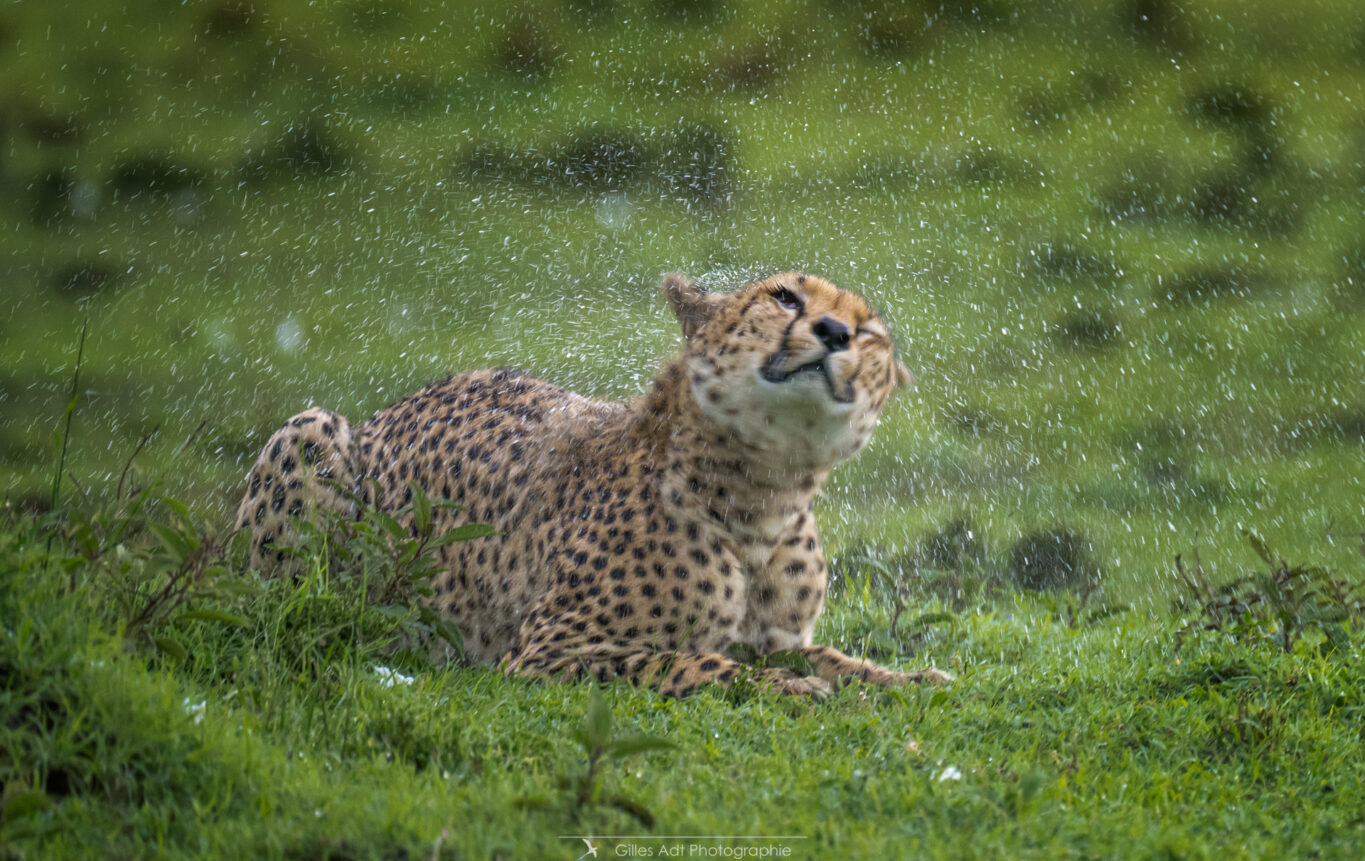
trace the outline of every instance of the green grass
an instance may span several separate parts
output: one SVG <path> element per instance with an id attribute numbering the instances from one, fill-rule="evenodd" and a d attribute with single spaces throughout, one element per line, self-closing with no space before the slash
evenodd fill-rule
<path id="1" fill-rule="evenodd" d="M 209 577 L 156 631 L 183 644 L 184 654 L 130 638 L 113 593 L 146 582 L 147 569 L 123 564 L 165 544 L 164 535 L 133 529 L 120 549 L 91 561 L 58 540 L 47 555 L 44 534 L 66 526 L 7 516 L 0 538 L 0 780 L 4 790 L 0 840 L 12 857 L 578 857 L 582 844 L 559 837 L 590 833 L 614 853 L 613 835 L 783 835 L 794 857 L 1357 857 L 1365 835 L 1365 739 L 1360 731 L 1365 677 L 1359 622 L 1339 624 L 1338 649 L 1317 628 L 1303 633 L 1286 653 L 1270 631 L 1193 632 L 1177 649 L 1176 621 L 1135 611 L 1068 624 L 1047 598 L 997 590 L 958 612 L 917 591 L 916 605 L 941 614 L 887 653 L 887 598 L 856 577 L 821 624 L 819 638 L 908 667 L 933 662 L 959 676 L 948 688 L 845 689 L 827 701 L 809 702 L 713 688 L 680 702 L 620 683 L 602 688 L 619 735 L 664 738 L 672 748 L 608 761 L 580 804 L 571 801 L 589 766 L 576 734 L 592 707 L 595 686 L 510 682 L 489 669 L 438 668 L 402 645 L 402 624 L 364 604 L 355 582 L 315 556 L 302 583 L 260 580 L 228 567 L 217 576 L 240 585 L 226 594 Z M 605 802 L 615 796 L 649 812 L 651 826 Z M 413 681 L 386 687 L 376 668 L 391 665 Z M 634 839 L 631 846 L 708 845 L 715 842 Z"/>
<path id="2" fill-rule="evenodd" d="M 192 536 L 229 522 L 247 468 L 274 427 L 312 403 L 358 419 L 450 371 L 513 364 L 592 396 L 639 394 L 679 336 L 655 288 L 661 272 L 682 268 L 716 289 L 780 269 L 804 267 L 864 294 L 885 313 L 919 388 L 894 400 L 870 448 L 834 476 L 818 510 L 826 545 L 845 561 L 863 553 L 901 573 L 944 526 L 965 519 L 978 542 L 971 581 L 873 589 L 843 582 L 821 639 L 911 665 L 931 659 L 962 674 L 947 692 L 875 693 L 808 705 L 707 694 L 676 704 L 622 686 L 606 692 L 622 730 L 669 736 L 679 749 L 627 759 L 603 784 L 650 807 L 664 831 L 803 834 L 796 855 L 1359 855 L 1360 634 L 1326 658 L 1315 633 L 1288 655 L 1230 634 L 1189 639 L 1177 654 L 1176 554 L 1199 555 L 1215 584 L 1261 564 L 1240 533 L 1252 528 L 1293 562 L 1357 573 L 1365 512 L 1365 219 L 1359 203 L 1365 183 L 1365 10 L 1347 0 L 1153 3 L 1154 23 L 1134 26 L 1131 2 L 909 4 L 641 0 L 449 4 L 83 0 L 66 6 L 76 27 L 39 2 L 0 9 L 0 488 L 4 501 L 4 848 L 47 854 L 425 854 L 436 841 L 459 856 L 581 854 L 554 835 L 629 828 L 627 815 L 595 806 L 585 821 L 519 807 L 583 765 L 570 731 L 588 710 L 588 689 L 528 686 L 392 655 L 371 640 L 389 624 L 333 585 L 295 593 L 274 584 L 198 600 L 243 616 L 249 628 L 171 617 L 131 631 L 107 582 L 73 550 L 72 525 L 155 482 L 190 509 L 153 515 Z M 1090 607 L 1133 607 L 1073 631 L 1065 601 L 991 590 L 1010 579 L 1013 550 L 1051 529 L 1072 533 L 1101 576 Z M 641 170 L 570 183 L 560 175 L 576 151 L 612 138 L 648 162 Z M 89 331 L 56 515 L 47 511 L 81 329 Z M 165 573 L 169 550 L 145 547 L 126 559 L 127 572 Z M 378 689 L 376 663 L 417 675 L 422 688 Z M 715 182 L 711 199 L 679 178 L 694 156 Z M 900 644 L 888 636 L 896 596 L 907 603 Z M 182 644 L 184 661 L 154 648 L 155 635 Z M 954 620 L 915 630 L 917 616 L 944 611 Z M 207 702 L 200 725 L 181 704 Z M 934 780 L 950 764 L 963 780 Z"/>

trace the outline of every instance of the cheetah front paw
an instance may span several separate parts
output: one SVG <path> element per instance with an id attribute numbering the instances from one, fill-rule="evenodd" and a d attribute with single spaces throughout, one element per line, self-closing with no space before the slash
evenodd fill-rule
<path id="1" fill-rule="evenodd" d="M 905 672 L 896 671 L 878 667 L 865 673 L 864 681 L 871 684 L 890 686 L 902 686 L 913 683 L 946 684 L 955 681 L 955 677 L 951 674 L 935 668 L 927 668 L 919 671 Z"/>
<path id="2" fill-rule="evenodd" d="M 904 674 L 909 682 L 924 683 L 938 685 L 947 684 L 955 681 L 955 676 L 948 672 L 934 668 L 925 669 Z"/>
<path id="3" fill-rule="evenodd" d="M 771 690 L 778 693 L 815 699 L 822 699 L 831 695 L 833 690 L 831 684 L 827 681 L 818 677 L 810 676 L 783 676 L 779 677 L 768 677 L 765 681 L 766 686 Z"/>

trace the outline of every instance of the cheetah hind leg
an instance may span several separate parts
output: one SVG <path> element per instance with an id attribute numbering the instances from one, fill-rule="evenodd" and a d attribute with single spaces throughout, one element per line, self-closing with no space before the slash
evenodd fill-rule
<path id="1" fill-rule="evenodd" d="M 359 474 L 357 453 L 350 423 L 342 415 L 320 408 L 312 408 L 293 417 L 271 436 L 247 476 L 245 493 L 235 520 L 237 529 L 250 529 L 250 563 L 257 570 L 272 568 L 289 570 L 296 562 L 287 559 L 284 549 L 292 544 L 297 535 L 295 518 L 312 518 L 319 508 L 341 512 L 350 518 L 356 515 L 356 502 L 341 489 L 355 491 Z"/>

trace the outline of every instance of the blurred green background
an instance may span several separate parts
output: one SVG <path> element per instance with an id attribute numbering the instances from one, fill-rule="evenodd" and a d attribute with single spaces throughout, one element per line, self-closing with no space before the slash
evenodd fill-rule
<path id="1" fill-rule="evenodd" d="M 679 336 L 654 287 L 661 272 L 682 268 L 717 290 L 778 269 L 804 268 L 866 295 L 887 317 L 920 387 L 893 405 L 873 446 L 837 476 L 822 506 L 828 544 L 906 553 L 955 520 L 966 520 L 983 555 L 1003 561 L 1031 535 L 1061 534 L 1123 594 L 1159 597 L 1173 554 L 1198 546 L 1213 567 L 1250 562 L 1237 530 L 1254 527 L 1289 556 L 1346 566 L 1365 528 L 1365 114 L 1365 8 L 1358 3 L 1224 0 L 728 3 L 711 0 L 550 0 L 504 4 L 275 0 L 73 2 L 0 5 L 0 419 L 0 481 L 7 505 L 45 507 L 82 321 L 90 321 L 64 494 L 108 495 L 143 435 L 152 434 L 134 469 L 225 525 L 255 451 L 282 420 L 313 403 L 359 419 L 432 379 L 476 366 L 517 365 L 587 394 L 617 398 L 640 392 Z"/>

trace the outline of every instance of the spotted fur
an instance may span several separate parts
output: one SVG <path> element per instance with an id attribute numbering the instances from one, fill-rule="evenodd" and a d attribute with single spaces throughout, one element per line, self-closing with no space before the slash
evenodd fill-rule
<path id="1" fill-rule="evenodd" d="M 863 447 L 894 388 L 911 382 L 881 322 L 862 299 L 817 277 L 787 272 L 723 294 L 709 293 L 680 274 L 665 277 L 663 288 L 683 328 L 686 344 L 641 398 L 619 404 L 588 399 L 517 371 L 487 370 L 453 376 L 377 413 L 356 430 L 337 414 L 315 408 L 293 418 L 272 437 L 250 472 L 237 524 L 251 530 L 253 565 L 277 564 L 294 533 L 291 521 L 323 505 L 349 512 L 350 501 L 333 486 L 350 487 L 383 510 L 394 511 L 410 500 L 409 481 L 461 510 L 438 513 L 442 529 L 473 521 L 494 525 L 498 535 L 444 546 L 433 602 L 464 632 L 469 657 L 523 676 L 565 679 L 623 677 L 679 697 L 710 681 L 728 684 L 741 667 L 723 654 L 732 643 L 749 643 L 761 653 L 799 649 L 819 674 L 807 678 L 773 667 L 758 673 L 759 682 L 790 694 L 821 694 L 848 678 L 879 684 L 948 680 L 941 671 L 897 672 L 813 643 L 812 634 L 826 599 L 827 574 L 811 503 L 831 469 Z"/>

